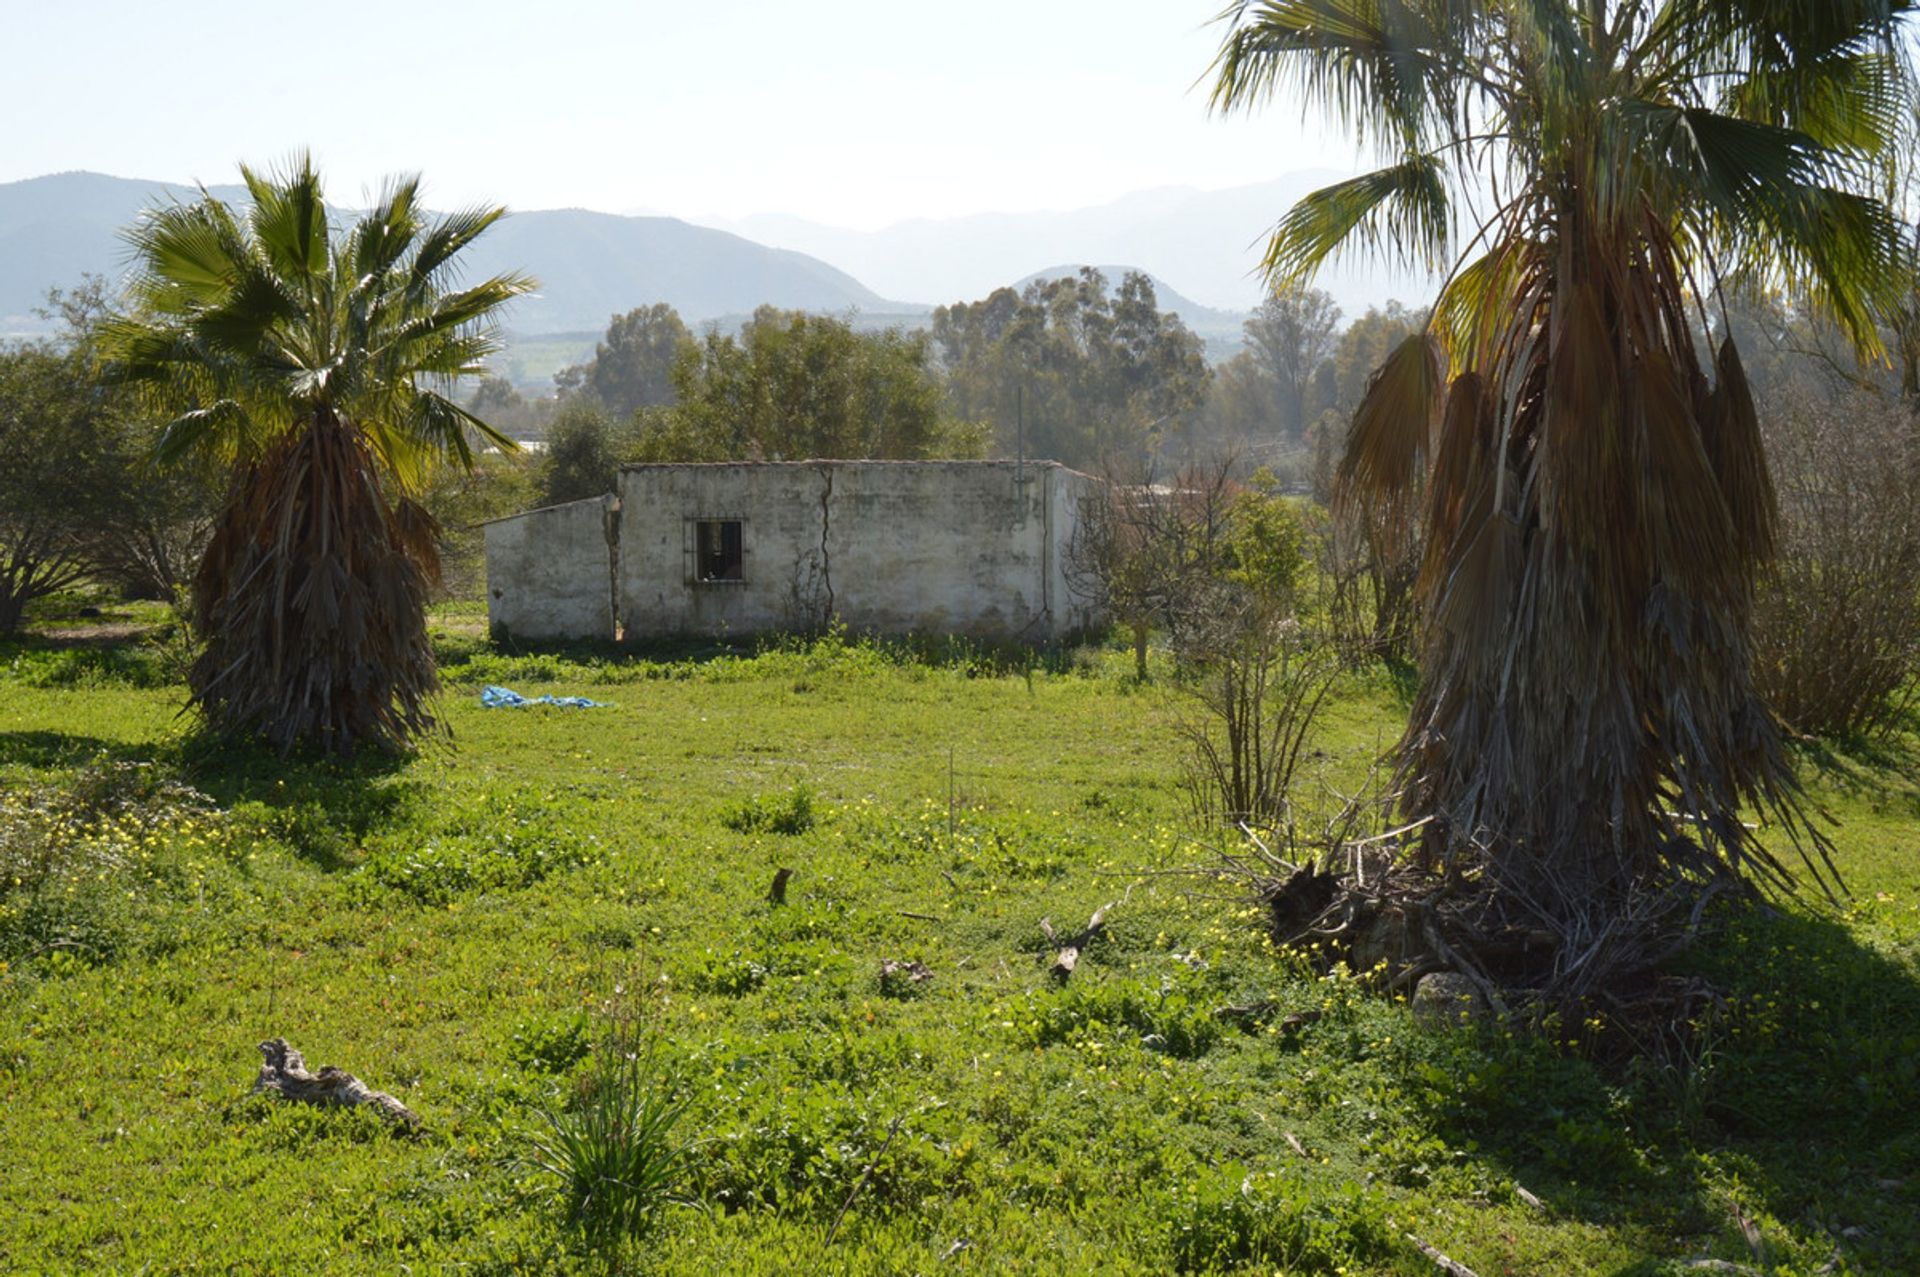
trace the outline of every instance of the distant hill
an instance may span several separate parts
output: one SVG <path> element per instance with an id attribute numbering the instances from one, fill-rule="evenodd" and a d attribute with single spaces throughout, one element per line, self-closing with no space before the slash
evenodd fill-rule
<path id="1" fill-rule="evenodd" d="M 984 214 L 944 219 L 913 219 L 870 232 L 827 226 L 780 214 L 704 221 L 759 241 L 805 252 L 850 272 L 884 294 L 947 302 L 983 298 L 993 289 L 1065 261 L 1129 262 L 1223 314 L 1251 310 L 1263 295 L 1257 271 L 1268 233 L 1300 196 L 1349 174 L 1319 169 L 1292 171 L 1269 181 L 1211 191 L 1181 187 L 1140 191 L 1102 205 L 1065 211 Z M 1393 297 L 1414 304 L 1431 293 L 1431 282 L 1368 265 L 1356 258 L 1325 271 L 1319 282 L 1351 316 Z"/>
<path id="2" fill-rule="evenodd" d="M 514 213 L 474 246 L 467 264 L 472 276 L 519 268 L 540 279 L 541 292 L 516 304 L 507 319 L 514 332 L 527 335 L 603 329 L 610 315 L 660 300 L 674 305 L 691 324 L 749 312 L 763 304 L 821 312 L 876 311 L 902 315 L 924 314 L 926 307 L 886 300 L 848 274 L 800 252 L 766 247 L 728 232 L 664 217 L 629 217 L 578 210 Z M 51 286 L 71 286 L 87 271 L 114 277 L 124 267 L 125 249 L 117 234 L 145 208 L 167 200 L 196 198 L 195 187 L 77 172 L 0 184 L 0 333 L 37 330 L 31 313 Z M 241 192 L 224 186 L 214 193 L 231 200 Z"/>

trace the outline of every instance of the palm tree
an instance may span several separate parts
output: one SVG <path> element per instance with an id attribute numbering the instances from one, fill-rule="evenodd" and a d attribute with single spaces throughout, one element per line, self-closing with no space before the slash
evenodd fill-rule
<path id="1" fill-rule="evenodd" d="M 1227 31 L 1212 71 L 1215 110 L 1247 110 L 1286 89 L 1393 160 L 1384 168 L 1305 196 L 1274 229 L 1264 265 L 1275 286 L 1298 283 L 1352 242 L 1445 274 L 1429 326 L 1385 361 L 1353 421 L 1338 486 L 1349 507 L 1422 495 L 1427 548 L 1419 582 L 1425 629 L 1421 685 L 1397 756 L 1406 814 L 1424 821 L 1416 862 L 1480 889 L 1486 927 L 1536 939 L 1535 985 L 1574 999 L 1650 961 L 1665 925 L 1715 892 L 1790 889 L 1790 863 L 1762 846 L 1740 817 L 1753 809 L 1781 827 L 1817 880 L 1831 882 L 1825 844 L 1802 818 L 1792 771 L 1749 674 L 1751 593 L 1774 542 L 1775 506 L 1741 357 L 1725 334 L 1724 291 L 1739 285 L 1775 289 L 1836 322 L 1865 356 L 1881 353 L 1876 323 L 1898 300 L 1903 236 L 1881 193 L 1914 114 L 1902 29 L 1909 0 L 1242 0 L 1220 16 Z"/>
<path id="2" fill-rule="evenodd" d="M 241 169 L 252 202 L 242 215 L 210 196 L 150 212 L 125 234 L 133 250 L 128 312 L 108 322 L 102 336 L 110 372 L 173 414 L 160 440 L 162 458 L 209 455 L 230 469 L 228 494 L 192 589 L 193 617 L 206 645 L 190 673 L 191 697 L 215 728 L 288 748 L 300 742 L 345 754 L 362 745 L 399 748 L 435 726 L 428 704 L 437 684 L 423 616 L 436 568 L 434 521 L 413 498 L 438 458 L 472 466 L 471 437 L 513 446 L 449 397 L 456 379 L 477 374 L 496 345 L 490 322 L 504 303 L 532 286 L 516 274 L 455 287 L 457 256 L 504 213 L 495 207 L 430 219 L 418 206 L 418 178 L 392 180 L 371 210 L 336 234 L 317 173 L 303 155 L 282 175 Z"/>

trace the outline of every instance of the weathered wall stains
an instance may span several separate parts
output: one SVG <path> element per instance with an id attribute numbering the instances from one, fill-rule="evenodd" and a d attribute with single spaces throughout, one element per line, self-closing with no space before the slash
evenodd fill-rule
<path id="1" fill-rule="evenodd" d="M 837 620 L 861 632 L 958 634 L 985 639 L 1048 641 L 1091 625 L 1087 604 L 1069 590 L 1066 558 L 1082 498 L 1095 481 L 1051 463 L 979 462 L 804 462 L 788 463 L 632 466 L 619 478 L 617 547 L 602 550 L 600 580 L 612 569 L 619 621 L 629 637 L 664 634 L 734 634 L 815 629 Z M 696 530 L 701 521 L 739 523 L 741 552 L 739 579 L 702 580 Z M 523 612 L 542 585 L 516 578 L 501 583 L 502 601 L 518 595 Z M 501 555 L 501 570 L 518 573 L 526 559 Z M 495 524 L 488 528 L 490 581 L 494 571 Z M 595 635 L 612 633 L 611 618 Z"/>
<path id="2" fill-rule="evenodd" d="M 484 535 L 490 625 L 496 634 L 533 640 L 612 638 L 614 633 L 613 546 L 618 511 L 612 497 L 599 497 L 548 507 L 486 524 Z"/>

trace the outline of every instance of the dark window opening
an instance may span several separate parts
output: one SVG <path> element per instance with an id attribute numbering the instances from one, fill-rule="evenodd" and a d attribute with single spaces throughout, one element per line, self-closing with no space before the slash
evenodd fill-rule
<path id="1" fill-rule="evenodd" d="M 737 520 L 703 520 L 696 523 L 696 580 L 702 582 L 743 581 L 742 523 Z"/>

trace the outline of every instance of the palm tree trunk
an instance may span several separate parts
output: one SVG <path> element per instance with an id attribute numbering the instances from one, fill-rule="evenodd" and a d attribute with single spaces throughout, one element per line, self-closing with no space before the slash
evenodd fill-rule
<path id="1" fill-rule="evenodd" d="M 285 750 L 301 745 L 347 754 L 364 745 L 397 749 L 435 724 L 427 706 L 437 686 L 424 618 L 428 581 L 384 492 L 375 460 L 360 432 L 327 409 L 316 411 L 307 427 L 237 474 L 194 585 L 195 621 L 207 644 L 189 675 L 194 702 L 218 731 L 263 739 Z"/>

